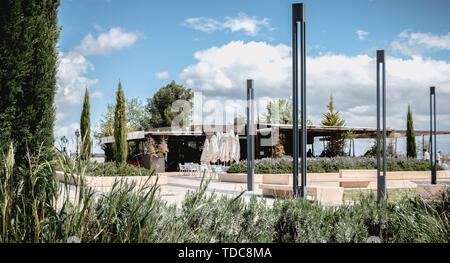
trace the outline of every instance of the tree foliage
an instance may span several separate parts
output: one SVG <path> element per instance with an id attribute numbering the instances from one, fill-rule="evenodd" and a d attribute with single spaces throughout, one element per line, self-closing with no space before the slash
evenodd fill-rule
<path id="1" fill-rule="evenodd" d="M 13 215 L 19 213 L 23 215 L 23 221 L 18 221 L 17 217 L 11 224 L 17 227 L 22 237 L 21 242 L 31 242 L 38 227 L 34 223 L 38 216 L 50 213 L 57 194 L 52 189 L 51 184 L 55 182 L 53 169 L 50 165 L 55 156 L 53 127 L 54 129 L 55 115 L 54 101 L 56 90 L 56 71 L 58 55 L 57 46 L 60 30 L 58 23 L 57 11 L 59 4 L 59 0 L 1 0 L 0 5 L 0 147 L 0 152 L 6 151 L 6 147 L 10 148 L 9 154 L 12 164 L 9 177 L 0 176 L 0 182 L 8 185 L 8 189 L 19 188 L 9 199 L 1 192 L 0 199 L 6 200 L 11 206 L 1 205 L 2 209 Z M 40 167 L 34 167 L 33 163 L 39 163 Z M 43 172 L 46 168 L 51 172 Z"/>
<path id="2" fill-rule="evenodd" d="M 90 117 L 90 109 L 89 94 L 87 88 L 86 88 L 83 106 L 82 112 L 80 120 L 80 124 L 81 140 L 82 140 L 81 147 L 81 158 L 84 160 L 89 160 L 91 155 L 91 147 L 92 145 L 90 133 L 91 132 Z"/>
<path id="3" fill-rule="evenodd" d="M 150 115 L 146 110 L 145 106 L 139 98 L 132 98 L 126 100 L 127 122 L 127 126 L 128 132 L 138 131 L 142 130 L 146 131 L 150 129 Z"/>
<path id="4" fill-rule="evenodd" d="M 114 141 L 115 139 L 114 145 L 115 159 L 117 163 L 121 163 L 126 162 L 127 158 L 127 153 L 128 149 L 127 144 L 127 124 L 125 98 L 120 81 L 119 80 L 118 90 L 116 94 L 116 105 L 114 115 Z"/>
<path id="5" fill-rule="evenodd" d="M 266 123 L 277 124 L 293 124 L 292 109 L 293 111 L 292 103 L 288 100 L 284 98 L 279 98 L 274 100 L 270 101 L 266 107 L 267 113 L 263 115 L 263 119 L 264 119 Z M 312 120 L 307 120 L 307 125 L 313 125 Z M 299 124 L 303 123 L 302 122 L 301 117 L 299 117 Z M 299 109 L 299 116 L 301 115 L 301 111 Z"/>
<path id="6" fill-rule="evenodd" d="M 56 90 L 56 68 L 58 55 L 57 46 L 60 30 L 58 26 L 57 9 L 59 5 L 59 0 L 2 0 L 0 5 L 0 93 L 2 97 L 0 101 L 0 146 L 4 146 L 12 141 L 16 150 L 15 157 L 17 164 L 27 164 L 26 153 L 34 154 L 40 151 L 39 157 L 43 160 L 51 160 L 54 156 L 54 141 L 53 128 L 55 117 L 54 99 Z"/>
<path id="7" fill-rule="evenodd" d="M 172 105 L 175 101 L 180 100 L 188 101 L 192 105 L 191 100 L 194 94 L 191 89 L 187 89 L 181 85 L 176 84 L 174 80 L 171 83 L 161 88 L 155 93 L 153 97 L 148 99 L 147 109 L 150 114 L 150 126 L 153 128 L 164 127 L 168 127 L 172 125 L 172 122 L 175 117 L 182 113 L 182 108 L 178 111 L 172 112 Z"/>
<path id="8" fill-rule="evenodd" d="M 407 146 L 407 157 L 416 158 L 417 158 L 417 155 L 415 137 L 413 123 L 412 114 L 411 110 L 410 105 L 408 105 L 407 120 L 407 128 L 406 132 Z"/>
<path id="9" fill-rule="evenodd" d="M 330 101 L 327 106 L 328 112 L 322 114 L 322 118 L 321 125 L 325 126 L 340 127 L 345 126 L 345 120 L 340 117 L 339 111 L 335 111 L 334 106 L 333 99 L 333 95 L 330 95 Z M 327 147 L 328 154 L 331 157 L 341 155 L 343 155 L 344 148 L 345 142 L 345 137 L 339 134 L 335 134 L 327 137 L 328 142 Z"/>
<path id="10" fill-rule="evenodd" d="M 150 118 L 145 106 L 139 98 L 132 98 L 130 99 L 126 99 L 127 130 L 127 132 L 131 132 L 143 130 L 145 131 L 150 129 Z M 114 136 L 114 114 L 116 102 L 107 104 L 107 112 L 103 113 L 101 117 L 99 127 L 99 131 L 94 133 L 94 137 L 97 139 L 99 144 L 104 152 L 106 157 L 106 161 L 110 161 L 114 159 L 114 153 L 112 144 L 101 144 L 101 138 L 103 137 Z"/>
<path id="11" fill-rule="evenodd" d="M 281 124 L 292 124 L 292 105 L 287 99 L 283 98 L 279 99 L 277 99 L 270 101 L 266 107 L 267 112 L 264 117 L 265 117 L 265 119 L 266 123 Z"/>

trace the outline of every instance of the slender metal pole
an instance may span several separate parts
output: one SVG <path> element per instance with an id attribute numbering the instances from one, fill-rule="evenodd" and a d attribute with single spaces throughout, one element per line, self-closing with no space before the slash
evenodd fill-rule
<path id="1" fill-rule="evenodd" d="M 386 178 L 387 174 L 386 167 L 386 154 L 387 140 L 386 119 L 386 84 L 385 61 L 385 53 L 383 49 L 383 61 L 382 65 L 383 65 L 382 71 L 383 85 L 383 106 L 383 137 L 383 175 L 381 179 L 382 186 L 381 188 L 382 194 L 384 199 L 386 199 Z"/>
<path id="2" fill-rule="evenodd" d="M 254 93 L 253 80 L 247 80 L 247 104 L 248 102 L 247 109 L 247 186 L 249 191 L 253 191 L 254 187 L 254 163 L 255 149 L 254 144 L 255 146 L 254 113 Z"/>
<path id="3" fill-rule="evenodd" d="M 301 197 L 305 197 L 307 192 L 306 187 L 307 163 L 307 157 L 306 153 L 307 143 L 307 129 L 306 106 L 306 50 L 305 45 L 306 47 L 305 40 L 305 20 L 301 24 L 301 85 L 301 128 L 301 144 L 300 142 L 301 148 L 301 176 L 302 174 L 301 181 Z"/>
<path id="4" fill-rule="evenodd" d="M 304 108 L 306 104 L 305 89 L 305 58 L 305 14 L 305 5 L 302 3 L 292 4 L 292 31 L 293 71 L 293 127 L 292 131 L 293 133 L 293 193 L 294 197 L 299 197 L 297 196 L 306 197 L 306 125 L 303 129 L 303 122 L 306 122 L 306 117 L 303 115 L 307 112 Z M 302 116 L 303 120 L 302 125 L 302 184 L 301 188 L 298 187 L 298 162 L 299 154 L 298 109 L 298 30 L 298 23 L 301 23 L 301 64 L 302 68 L 301 75 L 301 84 Z"/>
<path id="5" fill-rule="evenodd" d="M 380 80 L 379 82 L 380 76 L 380 68 L 379 64 L 381 59 L 379 51 L 377 51 L 377 65 L 376 63 L 377 69 L 377 130 L 376 134 L 377 142 L 377 187 L 378 185 L 379 187 L 380 170 L 381 165 L 380 154 L 380 126 Z M 379 194 L 378 190 L 377 191 Z"/>
<path id="6" fill-rule="evenodd" d="M 434 130 L 433 138 L 434 138 L 434 177 L 434 184 L 436 184 L 437 178 L 436 172 L 437 166 L 437 162 L 438 162 L 437 157 L 437 153 L 436 134 L 437 130 L 436 125 L 436 89 L 434 89 L 433 98 L 433 104 Z"/>
<path id="7" fill-rule="evenodd" d="M 432 111 L 432 101 L 433 87 L 430 87 L 430 133 L 429 140 L 430 158 L 429 162 L 430 161 L 431 179 L 431 184 L 435 183 L 434 182 L 433 177 L 433 164 L 432 160 L 433 146 L 432 136 L 433 132 L 433 125 L 432 118 L 433 120 Z"/>
<path id="8" fill-rule="evenodd" d="M 292 10 L 293 10 L 292 37 L 293 65 L 293 104 L 293 114 L 292 112 L 293 120 L 293 127 L 292 131 L 293 135 L 293 181 L 293 196 L 296 197 L 298 196 L 298 161 L 299 155 L 298 148 L 299 144 L 298 123 L 298 68 L 298 52 L 297 33 L 298 31 L 296 19 L 296 6 L 294 3 Z"/>
<path id="9" fill-rule="evenodd" d="M 377 53 L 377 110 L 377 200 L 386 199 L 386 135 L 386 110 L 385 112 L 386 101 L 385 90 L 386 92 L 385 67 L 385 55 L 384 50 L 378 50 Z M 383 128 L 383 141 L 380 141 L 380 84 L 382 87 L 382 106 Z M 381 168 L 381 142 L 383 145 L 383 165 L 382 167 L 383 171 L 382 175 L 380 172 Z M 380 83 L 380 77 L 384 78 L 383 79 L 382 83 Z M 380 72 L 380 64 L 382 64 L 382 68 Z"/>
<path id="10" fill-rule="evenodd" d="M 436 114 L 435 87 L 430 87 L 430 157 L 431 179 L 431 184 L 435 184 L 437 183 L 436 172 L 436 162 L 437 156 L 436 151 L 437 153 L 436 144 Z M 433 118 L 434 120 L 434 128 L 433 125 Z"/>

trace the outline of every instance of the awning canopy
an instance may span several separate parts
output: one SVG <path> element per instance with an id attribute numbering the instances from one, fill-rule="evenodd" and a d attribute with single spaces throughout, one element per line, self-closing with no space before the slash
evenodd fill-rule
<path id="1" fill-rule="evenodd" d="M 148 131 L 142 131 L 132 132 L 127 134 L 127 141 L 140 140 L 145 140 L 146 135 L 147 136 L 210 136 L 218 132 L 233 132 L 241 137 L 241 138 L 246 137 L 246 125 L 191 125 L 191 126 L 178 130 L 174 131 L 169 127 L 156 128 Z M 351 132 L 355 134 L 355 138 L 374 138 L 376 135 L 377 129 L 368 127 L 343 127 L 317 126 L 311 125 L 307 127 L 308 137 L 324 137 Z M 277 130 L 280 131 L 292 131 L 293 128 L 291 124 L 259 124 L 257 125 L 256 133 L 262 136 L 268 135 Z M 388 136 L 395 137 L 405 136 L 406 132 L 405 130 L 396 130 L 387 128 L 387 132 Z M 101 138 L 101 143 L 114 143 L 114 137 L 112 136 Z M 429 131 L 415 131 L 415 136 L 429 135 Z M 438 131 L 437 134 L 450 134 L 450 131 Z M 299 130 L 301 130 L 301 126 L 299 126 Z"/>

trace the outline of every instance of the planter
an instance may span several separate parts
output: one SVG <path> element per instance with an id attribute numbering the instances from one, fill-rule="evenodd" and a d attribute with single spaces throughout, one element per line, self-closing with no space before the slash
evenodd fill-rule
<path id="1" fill-rule="evenodd" d="M 307 184 L 316 184 L 332 186 L 340 186 L 346 188 L 376 188 L 377 174 L 377 170 L 342 170 L 338 173 L 307 173 Z M 420 180 L 429 180 L 431 176 L 429 171 L 400 171 L 398 172 L 387 172 L 387 180 L 403 180 L 407 181 Z M 293 179 L 293 174 L 263 174 L 263 184 L 292 185 Z M 450 179 L 450 171 L 442 170 L 444 171 L 437 171 L 437 179 Z M 301 179 L 299 174 L 299 183 Z"/>
<path id="2" fill-rule="evenodd" d="M 167 177 L 162 175 L 158 175 L 156 176 L 151 176 L 150 178 L 147 176 L 118 176 L 114 177 L 112 176 L 100 177 L 84 176 L 84 186 L 89 187 L 112 187 L 115 182 L 121 182 L 129 184 L 135 182 L 137 186 L 141 186 L 148 187 L 154 185 L 167 185 Z M 57 171 L 56 173 L 56 177 L 59 181 L 63 183 L 65 182 L 70 185 L 80 185 L 80 179 L 78 175 L 67 175 L 65 176 L 63 172 Z M 157 177 L 158 179 L 157 183 L 156 181 Z"/>
<path id="3" fill-rule="evenodd" d="M 307 176 L 307 183 L 333 183 L 338 182 L 339 177 L 339 173 L 308 173 Z M 288 185 L 292 185 L 293 181 L 293 174 L 264 174 L 263 177 L 263 183 L 266 184 L 275 184 Z M 301 176 L 299 173 L 299 181 L 301 180 Z"/>
<path id="4" fill-rule="evenodd" d="M 219 181 L 224 182 L 243 183 L 247 183 L 247 174 L 227 173 L 220 173 L 219 175 L 218 173 L 219 179 Z M 263 175 L 261 174 L 254 174 L 254 182 L 255 184 L 259 184 L 263 182 Z"/>
<path id="5" fill-rule="evenodd" d="M 322 204 L 342 204 L 344 188 L 342 187 L 337 187 L 315 186 L 307 186 L 307 192 L 313 196 L 313 200 L 315 200 Z M 293 196 L 293 189 L 292 185 L 270 184 L 261 184 L 259 188 L 263 190 L 263 196 L 273 197 L 278 198 L 288 198 Z"/>
<path id="6" fill-rule="evenodd" d="M 150 170 L 154 170 L 158 173 L 162 173 L 165 172 L 165 160 L 164 156 L 160 157 L 151 157 L 150 155 L 147 155 L 143 156 L 143 166 L 148 169 Z"/>

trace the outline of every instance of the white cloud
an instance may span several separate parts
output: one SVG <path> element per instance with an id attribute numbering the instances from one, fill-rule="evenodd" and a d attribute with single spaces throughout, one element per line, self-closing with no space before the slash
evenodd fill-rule
<path id="1" fill-rule="evenodd" d="M 363 105 L 361 106 L 356 106 L 352 108 L 348 109 L 349 112 L 355 114 L 362 113 L 366 113 L 370 108 L 369 106 Z"/>
<path id="2" fill-rule="evenodd" d="M 59 139 L 64 136 L 69 140 L 74 137 L 76 138 L 75 134 L 75 130 L 79 129 L 79 123 L 71 123 L 71 124 L 63 126 L 61 125 L 55 125 L 54 130 L 54 136 Z M 60 140 L 56 140 L 55 142 L 58 146 L 59 141 Z M 75 145 L 76 147 L 76 142 Z"/>
<path id="3" fill-rule="evenodd" d="M 85 89 L 90 87 L 98 83 L 98 79 L 90 79 L 85 76 L 87 73 L 94 70 L 93 65 L 83 56 L 77 53 L 73 52 L 64 53 L 60 51 L 59 56 L 59 63 L 57 75 L 57 90 L 55 99 L 57 106 L 75 106 L 81 104 L 84 97 Z"/>
<path id="4" fill-rule="evenodd" d="M 155 74 L 156 78 L 161 79 L 168 79 L 170 77 L 170 73 L 168 72 L 159 72 Z"/>
<path id="5" fill-rule="evenodd" d="M 258 19 L 258 17 L 254 16 L 250 17 L 244 13 L 239 13 L 237 17 L 225 17 L 222 22 L 215 19 L 203 17 L 189 18 L 184 21 L 184 25 L 200 31 L 210 33 L 216 31 L 229 29 L 232 32 L 240 31 L 244 31 L 247 35 L 251 36 L 255 36 L 264 28 L 269 31 L 273 31 L 275 29 L 269 24 L 270 19 L 266 18 L 262 19 Z"/>
<path id="6" fill-rule="evenodd" d="M 363 30 L 357 30 L 356 32 L 358 36 L 359 40 L 365 40 L 367 35 L 369 34 L 369 33 Z"/>
<path id="7" fill-rule="evenodd" d="M 189 18 L 184 21 L 186 26 L 188 26 L 196 30 L 209 33 L 212 32 L 222 29 L 222 26 L 220 22 L 214 19 L 203 17 L 197 17 L 195 18 Z"/>
<path id="8" fill-rule="evenodd" d="M 246 104 L 246 79 L 254 79 L 256 98 L 290 98 L 292 93 L 292 72 L 291 49 L 284 44 L 272 45 L 262 42 L 250 42 L 234 41 L 225 45 L 196 52 L 194 56 L 199 62 L 188 66 L 180 73 L 179 78 L 185 86 L 203 94 L 203 101 L 220 98 L 222 102 L 229 100 L 236 102 L 231 104 L 245 109 Z M 335 108 L 340 111 L 349 126 L 357 126 L 376 127 L 376 75 L 375 58 L 367 55 L 348 56 L 331 54 L 326 54 L 315 57 L 307 57 L 307 114 L 314 124 L 320 123 L 322 113 L 326 112 L 326 105 L 332 92 L 334 99 Z M 429 86 L 436 86 L 438 94 L 438 120 L 441 120 L 439 129 L 450 130 L 450 121 L 446 121 L 450 113 L 450 104 L 444 102 L 450 101 L 450 62 L 414 57 L 410 59 L 404 59 L 393 57 L 387 57 L 386 67 L 387 75 L 387 126 L 403 129 L 406 125 L 406 113 L 408 104 L 412 105 L 415 129 L 426 129 L 429 125 L 427 119 L 429 108 L 428 96 L 429 92 Z M 265 106 L 260 106 L 262 112 Z"/>
<path id="9" fill-rule="evenodd" d="M 57 75 L 57 87 L 55 99 L 56 109 L 56 122 L 61 123 L 67 120 L 71 117 L 72 111 L 75 107 L 81 105 L 84 98 L 85 89 L 91 90 L 93 86 L 98 83 L 98 79 L 90 79 L 85 75 L 94 70 L 93 65 L 83 56 L 75 52 L 70 52 L 66 53 L 60 52 L 58 62 L 59 60 Z M 90 99 L 102 98 L 103 94 L 99 91 L 95 91 L 90 94 Z"/>
<path id="10" fill-rule="evenodd" d="M 442 50 L 450 50 L 450 32 L 446 35 L 437 35 L 430 33 L 413 32 L 409 30 L 405 30 L 398 35 L 396 40 L 391 43 L 391 48 L 402 53 L 402 54 L 410 56 L 416 56 L 420 55 L 425 52 L 429 51 Z"/>
<path id="11" fill-rule="evenodd" d="M 289 81 L 290 77 L 289 68 L 291 67 L 290 54 L 290 48 L 282 44 L 276 46 L 272 46 L 264 42 L 253 42 L 245 43 L 242 41 L 234 41 L 220 47 L 215 47 L 194 53 L 194 57 L 200 62 L 196 64 L 186 67 L 180 75 L 180 79 L 189 87 L 191 87 L 207 96 L 221 96 L 229 98 L 238 98 L 245 99 L 246 94 L 245 85 L 247 79 L 253 78 L 257 87 L 258 92 L 273 96 L 280 95 L 280 89 L 282 94 L 288 94 L 289 89 Z"/>
<path id="12" fill-rule="evenodd" d="M 94 99 L 97 98 L 103 98 L 103 93 L 99 92 L 100 91 L 96 91 L 90 94 L 90 98 Z"/>
<path id="13" fill-rule="evenodd" d="M 97 24 L 94 24 L 93 27 L 98 31 L 105 31 L 105 28 Z"/>
<path id="14" fill-rule="evenodd" d="M 61 122 L 66 120 L 71 116 L 66 112 L 64 112 L 60 110 L 57 110 L 56 113 L 56 122 Z"/>
<path id="15" fill-rule="evenodd" d="M 242 30 L 246 32 L 247 35 L 253 36 L 257 35 L 261 29 L 261 28 L 265 28 L 270 31 L 275 30 L 270 25 L 268 17 L 262 20 L 258 20 L 256 16 L 250 17 L 243 13 L 238 13 L 238 17 L 233 18 L 231 17 L 226 17 L 223 26 L 225 28 L 229 28 L 233 32 Z"/>
<path id="16" fill-rule="evenodd" d="M 80 105 L 83 101 L 85 89 L 91 90 L 91 87 L 98 83 L 98 79 L 90 79 L 86 75 L 95 70 L 94 65 L 85 56 L 92 55 L 107 54 L 113 51 L 122 49 L 131 46 L 139 37 L 138 33 L 133 33 L 125 32 L 120 28 L 111 28 L 109 31 L 101 34 L 95 39 L 90 33 L 83 39 L 80 44 L 68 52 L 59 52 L 57 79 L 57 88 L 55 102 L 57 110 L 56 115 L 56 120 L 60 123 L 70 118 L 73 108 Z M 90 99 L 102 98 L 103 94 L 99 91 L 91 91 Z M 95 24 L 94 27 L 98 30 L 105 30 L 101 27 Z"/>
<path id="17" fill-rule="evenodd" d="M 117 28 L 112 28 L 107 32 L 101 34 L 96 38 L 93 37 L 92 34 L 88 34 L 75 49 L 76 52 L 85 56 L 94 55 L 105 55 L 118 50 L 129 47 L 135 43 L 141 35 L 139 33 L 125 32 L 121 28 Z"/>

